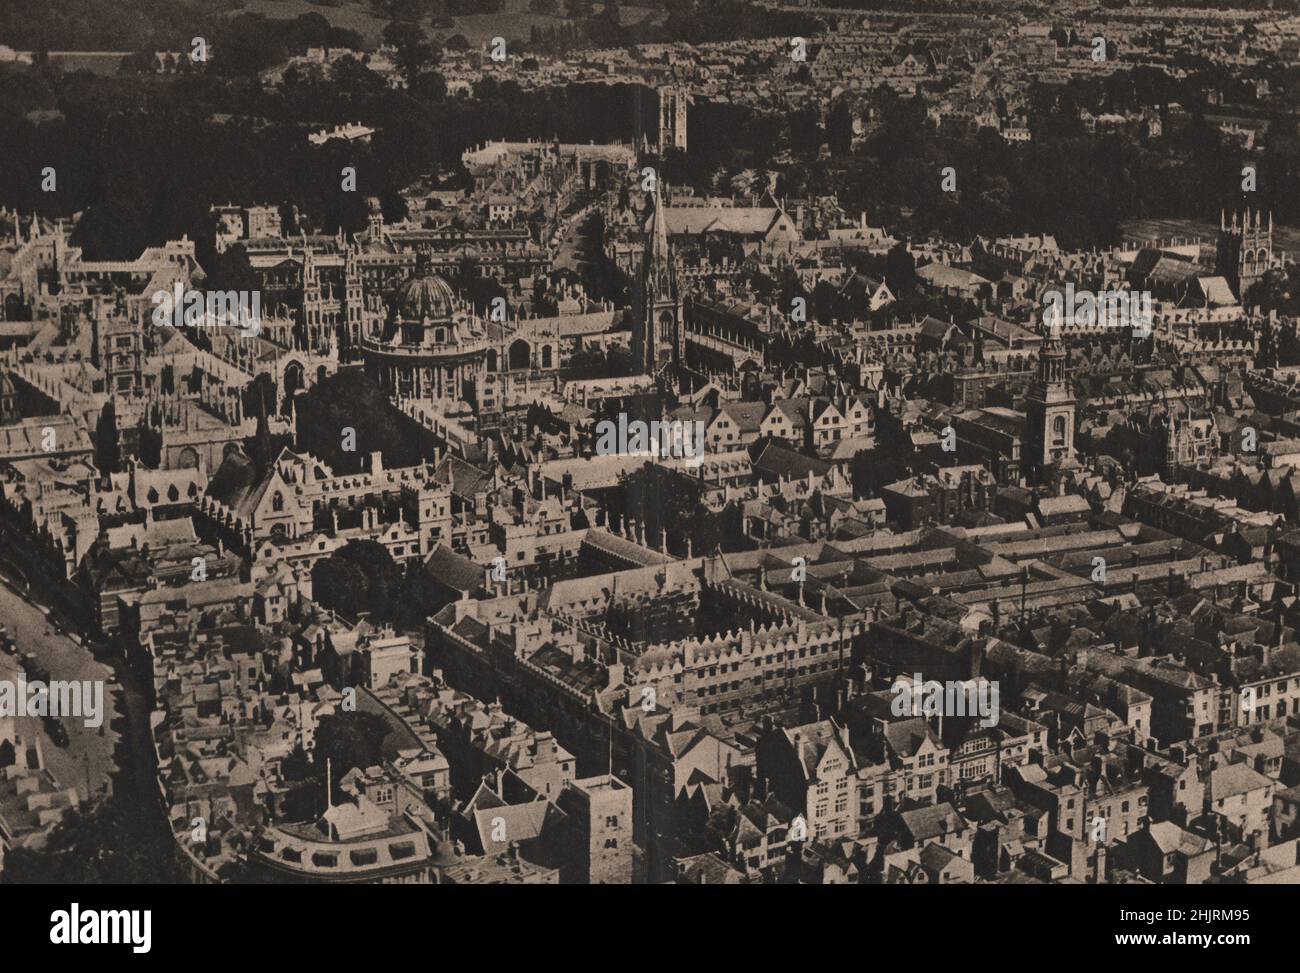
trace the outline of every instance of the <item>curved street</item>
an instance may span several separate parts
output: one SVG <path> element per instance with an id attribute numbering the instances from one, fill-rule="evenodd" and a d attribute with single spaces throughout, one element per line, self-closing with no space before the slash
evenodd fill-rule
<path id="1" fill-rule="evenodd" d="M 0 575 L 0 624 L 6 627 L 18 655 L 31 652 L 40 666 L 48 670 L 52 680 L 102 680 L 104 684 L 102 728 L 88 728 L 81 719 L 65 718 L 63 722 L 68 734 L 68 746 L 59 748 L 42 729 L 42 746 L 48 768 L 62 786 L 75 785 L 83 801 L 95 794 L 110 793 L 114 786 L 112 779 L 119 769 L 115 752 L 123 738 L 125 701 L 123 688 L 116 683 L 113 668 L 95 658 L 90 647 L 58 627 L 38 605 L 24 596 L 9 578 Z"/>

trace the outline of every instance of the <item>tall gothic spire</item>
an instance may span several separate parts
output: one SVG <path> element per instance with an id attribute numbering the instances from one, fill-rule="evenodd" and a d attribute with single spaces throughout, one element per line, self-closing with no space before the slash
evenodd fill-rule
<path id="1" fill-rule="evenodd" d="M 675 282 L 668 240 L 667 220 L 659 182 L 656 178 L 653 207 L 647 230 L 647 250 L 645 266 L 647 297 L 656 300 L 671 300 L 675 298 Z"/>

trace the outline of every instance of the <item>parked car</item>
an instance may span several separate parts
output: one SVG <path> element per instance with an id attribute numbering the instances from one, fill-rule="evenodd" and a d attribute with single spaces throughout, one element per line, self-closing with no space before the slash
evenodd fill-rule
<path id="1" fill-rule="evenodd" d="M 66 729 L 61 720 L 57 717 L 47 716 L 44 720 L 46 730 L 52 742 L 57 746 L 61 748 L 67 747 L 70 741 Z"/>

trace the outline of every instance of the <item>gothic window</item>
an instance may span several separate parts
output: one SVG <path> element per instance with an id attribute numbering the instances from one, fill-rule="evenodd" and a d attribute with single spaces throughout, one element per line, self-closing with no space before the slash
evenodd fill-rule
<path id="1" fill-rule="evenodd" d="M 1066 417 L 1063 415 L 1058 415 L 1054 417 L 1052 427 L 1052 440 L 1054 446 L 1064 446 L 1066 438 Z"/>
<path id="2" fill-rule="evenodd" d="M 272 508 L 273 512 L 283 512 L 285 505 L 283 495 L 277 491 L 272 498 Z"/>
<path id="3" fill-rule="evenodd" d="M 522 370 L 530 367 L 531 349 L 527 342 L 522 339 L 518 339 L 510 345 L 508 352 L 509 367 L 513 370 Z"/>

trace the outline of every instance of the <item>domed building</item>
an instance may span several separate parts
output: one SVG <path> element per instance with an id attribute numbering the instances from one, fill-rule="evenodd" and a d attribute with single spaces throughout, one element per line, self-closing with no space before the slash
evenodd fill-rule
<path id="1" fill-rule="evenodd" d="M 454 315 L 457 309 L 457 297 L 451 286 L 442 278 L 436 275 L 413 278 L 403 289 L 399 302 L 399 314 L 407 320 L 414 321 L 449 319 Z"/>
<path id="2" fill-rule="evenodd" d="M 401 291 L 392 319 L 382 335 L 368 337 L 361 342 L 365 371 L 389 394 L 398 398 L 443 398 L 473 402 L 485 376 L 490 340 L 484 325 L 444 278 L 432 274 L 411 279 Z"/>

